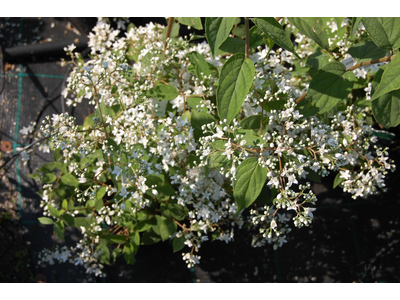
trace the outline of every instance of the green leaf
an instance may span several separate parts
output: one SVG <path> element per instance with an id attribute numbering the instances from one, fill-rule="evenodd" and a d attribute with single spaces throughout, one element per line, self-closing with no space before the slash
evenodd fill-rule
<path id="1" fill-rule="evenodd" d="M 205 34 L 211 50 L 212 56 L 214 59 L 218 49 L 227 38 L 232 28 L 235 23 L 236 18 L 232 17 L 207 17 L 205 23 Z"/>
<path id="2" fill-rule="evenodd" d="M 340 171 L 336 176 L 334 180 L 333 186 L 334 190 L 339 184 L 345 180 L 345 178 L 340 177 Z"/>
<path id="3" fill-rule="evenodd" d="M 45 217 L 41 217 L 37 219 L 39 220 L 39 222 L 44 225 L 47 225 L 54 224 L 54 222 L 51 218 Z"/>
<path id="4" fill-rule="evenodd" d="M 89 115 L 85 118 L 83 125 L 83 129 L 89 129 L 93 124 L 94 126 L 94 122 L 93 117 L 95 117 L 95 113 L 93 113 Z"/>
<path id="5" fill-rule="evenodd" d="M 113 252 L 112 253 L 113 259 L 115 263 L 117 257 L 123 250 L 120 248 L 114 248 Z"/>
<path id="6" fill-rule="evenodd" d="M 151 97 L 160 100 L 172 100 L 176 98 L 179 94 L 178 90 L 173 86 L 164 84 L 160 84 L 155 86 L 149 90 L 145 92 L 146 97 Z"/>
<path id="7" fill-rule="evenodd" d="M 187 207 L 176 203 L 168 203 L 168 208 L 173 218 L 174 218 L 179 221 L 180 221 L 184 220 L 186 216 L 187 216 L 189 211 Z"/>
<path id="8" fill-rule="evenodd" d="M 253 130 L 242 129 L 238 131 L 239 136 L 240 135 L 242 135 L 245 137 L 241 138 L 246 141 L 246 146 L 251 146 L 255 147 L 259 146 L 260 142 L 264 141 L 260 138 L 260 136 L 256 134 Z"/>
<path id="9" fill-rule="evenodd" d="M 367 31 L 376 45 L 380 48 L 387 51 L 400 47 L 400 18 L 396 17 L 363 17 L 362 22 Z"/>
<path id="10" fill-rule="evenodd" d="M 306 176 L 308 179 L 314 182 L 321 183 L 321 175 L 320 175 L 316 172 L 308 168 L 306 168 L 306 170 L 308 173 Z"/>
<path id="11" fill-rule="evenodd" d="M 138 231 L 135 231 L 134 233 L 130 235 L 129 239 L 129 243 L 132 243 L 134 247 L 134 251 L 136 254 L 138 250 L 140 245 L 140 235 Z"/>
<path id="12" fill-rule="evenodd" d="M 203 130 L 201 129 L 202 125 L 209 124 L 207 123 L 215 122 L 216 120 L 213 116 L 208 113 L 204 112 L 199 112 L 195 110 L 192 110 L 191 120 L 191 124 L 194 129 L 193 133 L 196 140 L 198 140 L 202 135 L 203 137 Z"/>
<path id="13" fill-rule="evenodd" d="M 190 63 L 194 66 L 195 73 L 197 77 L 201 80 L 203 80 L 204 76 L 209 76 L 210 74 L 210 70 L 207 62 L 203 56 L 197 52 L 192 52 L 188 55 Z"/>
<path id="14" fill-rule="evenodd" d="M 281 47 L 293 53 L 298 57 L 297 53 L 295 52 L 293 44 L 290 38 L 283 29 L 279 22 L 274 19 L 276 18 L 270 17 L 262 17 L 256 18 L 251 19 L 254 24 L 275 43 Z"/>
<path id="15" fill-rule="evenodd" d="M 400 124 L 400 89 L 398 90 L 392 91 L 388 93 L 383 95 L 376 99 L 372 101 L 372 108 L 373 114 L 378 123 L 382 125 L 386 128 L 395 127 Z"/>
<path id="16" fill-rule="evenodd" d="M 134 265 L 136 261 L 136 260 L 133 253 L 124 253 L 124 258 L 128 265 Z"/>
<path id="17" fill-rule="evenodd" d="M 347 99 L 348 95 L 352 89 L 355 77 L 353 71 L 346 72 L 346 68 L 345 65 L 339 62 L 331 62 L 319 70 L 314 76 L 310 84 L 305 100 L 310 102 L 319 109 L 320 114 L 327 112 L 334 107 L 340 102 Z"/>
<path id="18" fill-rule="evenodd" d="M 190 26 L 198 30 L 203 30 L 202 22 L 200 17 L 176 17 L 176 20 L 180 23 L 187 26 Z"/>
<path id="19" fill-rule="evenodd" d="M 48 163 L 47 163 L 41 166 L 37 171 L 37 172 L 46 173 L 53 171 L 56 167 L 56 162 L 50 162 Z"/>
<path id="20" fill-rule="evenodd" d="M 313 54 L 312 54 L 307 58 L 306 65 L 310 67 L 309 74 L 312 78 L 314 76 L 317 71 L 329 63 L 329 57 L 328 57 L 321 52 L 321 48 L 318 47 L 314 52 Z"/>
<path id="21" fill-rule="evenodd" d="M 111 235 L 108 239 L 114 243 L 119 244 L 125 244 L 126 240 L 127 237 L 124 235 Z"/>
<path id="22" fill-rule="evenodd" d="M 353 41 L 355 38 L 355 34 L 358 28 L 358 25 L 362 18 L 360 17 L 352 17 L 352 25 L 351 30 L 350 37 Z"/>
<path id="23" fill-rule="evenodd" d="M 240 37 L 238 38 L 244 39 L 246 35 L 246 28 L 244 24 L 240 24 L 238 25 L 234 27 L 233 26 L 232 33 L 235 37 Z"/>
<path id="24" fill-rule="evenodd" d="M 139 232 L 147 231 L 149 229 L 154 225 L 155 225 L 155 220 L 151 219 L 149 220 L 145 220 L 139 221 L 136 227 L 136 230 Z"/>
<path id="25" fill-rule="evenodd" d="M 228 37 L 222 44 L 219 49 L 225 52 L 234 54 L 235 53 L 240 53 L 244 54 L 245 52 L 245 40 L 238 38 L 236 38 Z"/>
<path id="26" fill-rule="evenodd" d="M 187 101 L 188 106 L 195 110 L 202 112 L 201 111 L 207 112 L 207 108 L 206 106 L 202 107 L 201 108 L 202 98 L 198 97 L 189 97 L 186 99 Z"/>
<path id="27" fill-rule="evenodd" d="M 255 48 L 264 44 L 263 35 L 262 31 L 256 26 L 253 26 L 249 31 L 249 47 L 251 48 Z"/>
<path id="28" fill-rule="evenodd" d="M 62 209 L 67 210 L 68 208 L 68 200 L 64 199 L 62 202 Z"/>
<path id="29" fill-rule="evenodd" d="M 236 202 L 238 206 L 238 212 L 248 207 L 256 200 L 262 189 L 266 181 L 268 172 L 266 168 L 262 168 L 258 163 L 258 159 L 255 157 L 250 157 L 245 160 L 241 163 L 237 169 L 237 179 L 233 185 L 233 194 Z"/>
<path id="30" fill-rule="evenodd" d="M 62 157 L 63 159 L 62 151 L 61 153 L 61 148 L 56 148 L 58 149 L 55 149 L 53 153 L 53 158 L 55 162 L 56 160 L 56 162 L 60 160 Z"/>
<path id="31" fill-rule="evenodd" d="M 254 79 L 255 69 L 253 62 L 249 58 L 245 58 L 243 54 L 235 54 L 226 62 L 222 68 L 219 80 L 219 84 L 217 90 L 217 105 L 218 113 L 221 119 L 222 120 L 226 119 L 228 124 L 233 120 L 239 112 L 242 105 L 249 91 Z"/>
<path id="32" fill-rule="evenodd" d="M 59 238 L 63 241 L 65 241 L 64 234 L 64 226 L 63 222 L 58 221 L 55 225 L 54 223 L 54 231 Z"/>
<path id="33" fill-rule="evenodd" d="M 208 166 L 211 168 L 218 168 L 216 169 L 224 168 L 224 169 L 230 166 L 233 163 L 226 157 L 228 156 L 221 154 L 224 152 L 218 150 L 213 152 L 208 156 Z"/>
<path id="34" fill-rule="evenodd" d="M 42 177 L 42 182 L 45 183 L 51 183 L 57 180 L 57 176 L 53 173 L 45 173 Z"/>
<path id="35" fill-rule="evenodd" d="M 382 130 L 373 130 L 373 135 L 377 136 L 379 139 L 392 142 L 396 135 L 390 132 Z"/>
<path id="36" fill-rule="evenodd" d="M 143 234 L 141 240 L 141 245 L 151 245 L 157 243 L 161 241 L 160 235 L 154 232 L 156 231 L 153 230 L 154 226 L 153 228 L 148 230 L 148 231 L 143 232 Z"/>
<path id="37" fill-rule="evenodd" d="M 80 229 L 81 226 L 85 228 L 88 228 L 90 223 L 90 220 L 88 218 L 84 217 L 75 217 L 74 224 L 75 222 L 75 227 L 79 229 Z"/>
<path id="38" fill-rule="evenodd" d="M 177 229 L 177 224 L 170 219 L 163 216 L 156 215 L 157 223 L 157 228 L 161 237 L 162 241 L 169 239 L 169 237 L 175 233 Z"/>
<path id="39" fill-rule="evenodd" d="M 68 214 L 64 214 L 62 217 L 63 221 L 69 226 L 71 227 L 75 227 L 75 220 L 73 216 L 72 218 L 72 216 Z"/>
<path id="40" fill-rule="evenodd" d="M 245 118 L 240 121 L 240 124 L 241 128 L 246 129 L 256 129 L 256 130 L 260 129 L 261 123 L 261 116 L 260 114 L 258 115 L 253 115 Z M 263 119 L 263 125 L 268 119 L 268 117 L 264 116 Z"/>
<path id="41" fill-rule="evenodd" d="M 329 50 L 329 46 L 328 37 L 324 27 L 324 22 L 320 18 L 308 17 L 310 18 L 302 17 L 290 17 L 289 20 L 299 31 L 305 35 L 313 40 L 324 49 Z"/>
<path id="42" fill-rule="evenodd" d="M 183 249 L 185 245 L 184 242 L 185 242 L 185 238 L 182 234 L 182 236 L 178 238 L 179 237 L 175 237 L 172 242 L 173 250 L 174 253 L 179 251 Z"/>
<path id="43" fill-rule="evenodd" d="M 100 242 L 100 244 L 96 247 L 96 251 L 98 254 L 98 261 L 103 264 L 109 264 L 110 262 L 110 252 L 107 246 L 106 241 L 104 242 Z"/>
<path id="44" fill-rule="evenodd" d="M 49 211 L 52 217 L 53 216 L 54 218 L 58 218 L 60 215 L 59 211 L 55 208 L 49 204 L 47 206 Z"/>
<path id="45" fill-rule="evenodd" d="M 358 60 L 358 63 L 365 62 L 363 61 L 368 61 L 381 58 L 385 56 L 387 52 L 383 50 L 376 46 L 374 42 L 370 41 L 366 42 L 361 42 L 349 48 L 348 53 L 354 58 Z"/>
<path id="46" fill-rule="evenodd" d="M 174 20 L 169 37 L 172 39 L 179 37 L 180 24 Z M 163 31 L 163 42 L 165 39 L 167 31 L 167 27 L 165 27 Z"/>
<path id="47" fill-rule="evenodd" d="M 103 186 L 97 190 L 96 193 L 96 198 L 94 204 L 95 209 L 98 211 L 104 206 L 103 199 L 103 198 L 106 193 L 106 187 Z"/>
<path id="48" fill-rule="evenodd" d="M 164 182 L 164 178 L 160 176 L 154 175 L 149 175 L 147 176 L 146 177 L 146 185 L 151 189 L 147 189 L 146 194 L 150 196 L 155 196 L 152 192 L 152 186 L 155 185 L 155 190 L 156 190 L 163 195 L 168 196 L 174 195 L 176 191 L 175 191 L 169 183 Z"/>
<path id="49" fill-rule="evenodd" d="M 377 89 L 373 94 L 371 97 L 371 101 L 375 100 L 383 95 L 392 91 L 400 89 L 400 55 L 397 55 L 386 67 L 384 71 L 379 85 Z"/>
<path id="50" fill-rule="evenodd" d="M 61 177 L 61 182 L 68 186 L 77 186 L 79 185 L 79 181 L 71 174 L 67 173 Z"/>

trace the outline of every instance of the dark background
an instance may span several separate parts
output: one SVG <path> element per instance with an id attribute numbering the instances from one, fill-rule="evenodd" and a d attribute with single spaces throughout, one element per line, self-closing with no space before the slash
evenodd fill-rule
<path id="1" fill-rule="evenodd" d="M 275 251 L 269 245 L 259 248 L 251 248 L 251 234 L 245 230 L 241 231 L 236 230 L 234 242 L 227 244 L 219 241 L 204 243 L 200 249 L 201 263 L 191 269 L 187 268 L 180 253 L 173 253 L 171 245 L 166 242 L 150 246 L 140 246 L 135 266 L 126 266 L 122 258 L 116 264 L 105 267 L 106 279 L 89 278 L 99 282 L 327 282 L 400 282 L 400 183 L 400 169 L 386 177 L 388 192 L 361 200 L 353 200 L 339 189 L 332 189 L 334 175 L 324 179 L 322 183 L 312 184 L 318 199 L 312 225 L 301 229 L 293 228 L 284 246 Z M 52 156 L 37 152 L 25 167 L 19 158 L 15 159 L 16 148 L 30 143 L 30 139 L 23 139 L 18 131 L 35 120 L 39 125 L 44 116 L 62 112 L 61 91 L 69 71 L 68 67 L 61 67 L 60 59 L 63 55 L 62 48 L 74 42 L 84 51 L 88 34 L 96 22 L 96 18 L 0 18 L 0 43 L 3 54 L 0 64 L 0 141 L 13 147 L 11 153 L 2 152 L 1 164 L 8 162 L 5 166 L 6 174 L 3 178 L 0 187 L 0 282 L 87 282 L 88 278 L 81 267 L 76 269 L 72 264 L 38 265 L 38 252 L 44 248 L 52 248 L 53 240 L 60 245 L 64 243 L 53 237 L 51 228 L 38 223 L 37 218 L 42 216 L 39 197 L 35 193 L 39 188 L 28 175 L 44 162 L 49 161 Z M 398 127 L 390 131 L 396 135 L 390 146 L 390 158 L 400 162 L 400 148 Z M 79 124 L 90 111 L 89 105 L 83 105 L 78 109 L 64 108 L 76 117 Z M 165 18 L 132 18 L 137 27 L 151 21 L 166 24 Z M 80 233 L 68 228 L 66 245 L 72 245 L 79 240 Z M 182 28 L 180 35 L 188 34 Z"/>

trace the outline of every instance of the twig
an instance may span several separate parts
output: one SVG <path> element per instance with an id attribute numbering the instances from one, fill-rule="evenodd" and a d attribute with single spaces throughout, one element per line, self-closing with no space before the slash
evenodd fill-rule
<path id="1" fill-rule="evenodd" d="M 249 25 L 249 20 L 246 16 L 245 20 L 246 36 L 245 42 L 246 40 L 245 47 L 245 58 L 248 58 L 249 56 L 249 46 L 250 42 Z"/>
<path id="2" fill-rule="evenodd" d="M 167 41 L 170 36 L 172 28 L 174 21 L 174 17 L 170 17 L 168 23 L 167 31 L 166 34 L 164 44 L 164 54 L 166 49 L 167 47 Z"/>
<path id="3" fill-rule="evenodd" d="M 395 55 L 390 56 L 386 57 L 385 57 L 378 59 L 373 60 L 360 63 L 353 66 L 348 69 L 348 71 L 353 71 L 353 70 L 363 66 L 380 63 L 385 62 L 389 62 L 394 59 Z"/>

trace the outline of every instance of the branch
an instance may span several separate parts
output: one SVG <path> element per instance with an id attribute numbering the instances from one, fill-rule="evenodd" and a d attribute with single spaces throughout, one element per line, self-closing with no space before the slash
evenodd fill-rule
<path id="1" fill-rule="evenodd" d="M 168 25 L 166 34 L 164 44 L 164 53 L 167 47 L 167 41 L 170 36 L 172 28 L 174 21 L 174 17 L 170 17 L 168 21 Z"/>
<path id="2" fill-rule="evenodd" d="M 249 50 L 250 46 L 249 48 L 250 41 L 249 26 L 249 19 L 247 18 L 245 18 L 246 37 L 245 40 L 246 41 L 245 48 L 245 58 L 248 58 L 249 56 Z"/>
<path id="3" fill-rule="evenodd" d="M 380 63 L 385 62 L 389 62 L 394 59 L 395 55 L 391 55 L 393 56 L 384 57 L 382 58 L 369 61 L 366 61 L 355 65 L 349 68 L 348 71 L 352 71 L 360 67 L 368 65 Z"/>
<path id="4" fill-rule="evenodd" d="M 303 93 L 299 98 L 297 98 L 295 102 L 296 102 L 297 105 L 300 101 L 302 101 L 306 96 L 307 92 Z"/>

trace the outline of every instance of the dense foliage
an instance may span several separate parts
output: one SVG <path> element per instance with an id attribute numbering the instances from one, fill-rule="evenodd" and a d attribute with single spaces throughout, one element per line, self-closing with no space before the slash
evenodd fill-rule
<path id="1" fill-rule="evenodd" d="M 219 18 L 209 17 L 203 25 L 200 18 L 169 18 L 168 27 L 151 23 L 144 27 L 128 26 L 124 34 L 112 28 L 106 19 L 100 19 L 90 36 L 91 58 L 85 61 L 72 44 L 67 50 L 75 67 L 68 79 L 68 86 L 63 92 L 68 105 L 78 106 L 85 100 L 94 106 L 95 112 L 87 117 L 83 124 L 75 124 L 75 118 L 66 114 L 48 116 L 42 126 L 42 135 L 48 139 L 40 147 L 54 151 L 54 161 L 45 164 L 31 176 L 44 185 L 41 194 L 44 216 L 39 219 L 42 224 L 52 225 L 57 236 L 64 241 L 65 226 L 77 227 L 83 234 L 76 247 L 42 251 L 41 262 L 67 261 L 86 267 L 88 273 L 101 277 L 103 266 L 122 254 L 128 264 L 133 264 L 139 246 L 169 240 L 172 251 L 180 251 L 189 268 L 200 261 L 199 249 L 206 240 L 232 241 L 235 231 L 246 228 L 253 236 L 252 245 L 258 247 L 270 243 L 276 248 L 286 243 L 286 237 L 293 227 L 308 226 L 312 221 L 316 199 L 310 184 L 331 173 L 337 174 L 333 186 L 342 188 L 354 198 L 365 197 L 385 188 L 385 175 L 396 166 L 389 160 L 387 150 L 376 146 L 382 131 L 373 129 L 374 123 L 387 128 L 400 124 L 400 59 L 397 54 L 400 46 L 400 18 Z M 188 26 L 204 31 L 204 36 L 179 37 L 179 26 Z M 30 150 L 23 150 L 23 159 L 28 159 Z M 31 134 L 30 128 L 23 128 L 23 134 Z"/>

